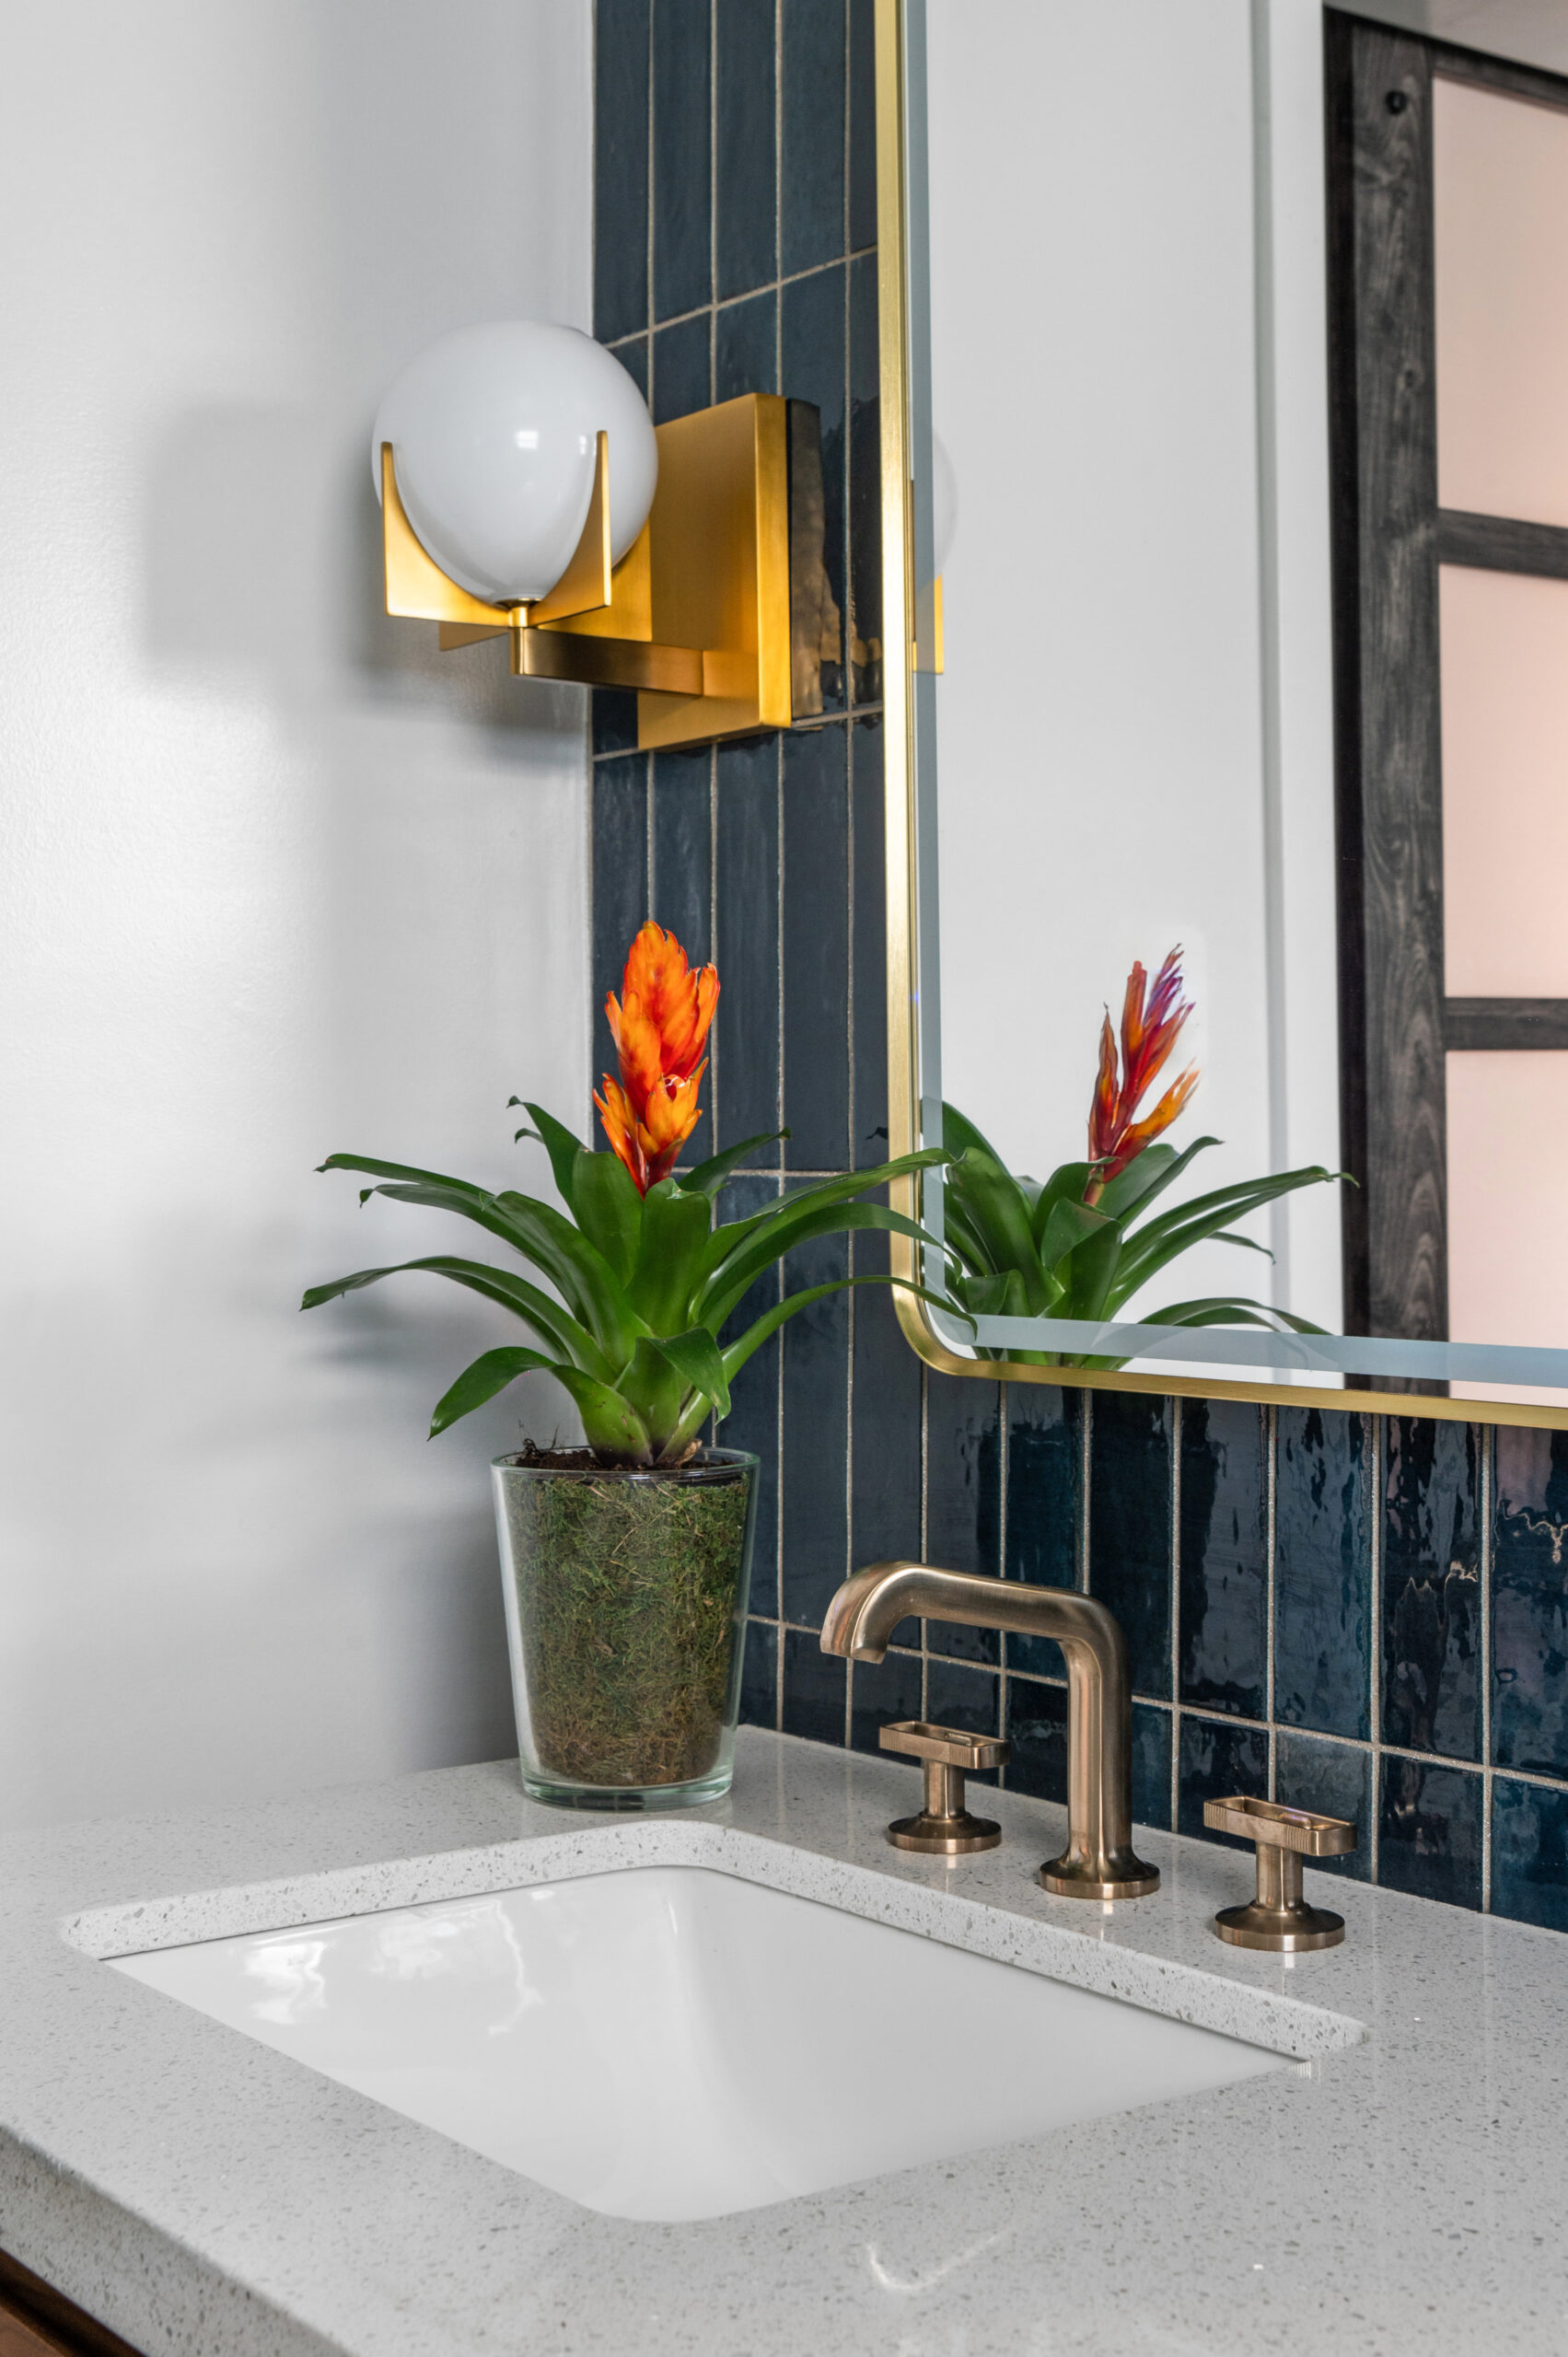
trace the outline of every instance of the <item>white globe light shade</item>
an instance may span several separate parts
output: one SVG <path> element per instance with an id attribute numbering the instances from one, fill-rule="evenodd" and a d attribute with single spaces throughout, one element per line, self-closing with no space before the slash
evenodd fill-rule
<path id="1" fill-rule="evenodd" d="M 425 348 L 399 376 L 382 400 L 372 436 L 372 468 L 379 497 L 382 444 L 392 444 L 399 493 L 412 529 L 425 551 L 449 577 L 481 598 L 503 604 L 540 598 L 559 581 L 581 537 L 592 492 L 598 432 L 608 434 L 611 553 L 618 563 L 640 533 L 652 504 L 657 475 L 656 440 L 646 406 L 629 373 L 609 351 L 577 330 L 548 321 L 515 320 L 477 325 L 448 333 Z"/>

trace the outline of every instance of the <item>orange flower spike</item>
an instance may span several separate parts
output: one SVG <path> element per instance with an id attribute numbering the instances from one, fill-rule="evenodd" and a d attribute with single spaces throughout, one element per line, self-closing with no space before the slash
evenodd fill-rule
<path id="1" fill-rule="evenodd" d="M 681 1146 L 700 1118 L 697 1090 L 706 1065 L 703 1048 L 716 1005 L 720 983 L 711 964 L 693 973 L 676 937 L 650 921 L 641 928 L 629 951 L 620 1001 L 610 993 L 605 1010 L 617 1048 L 621 1083 L 604 1077 L 605 1096 L 595 1097 L 609 1142 L 642 1192 L 671 1173 Z"/>
<path id="2" fill-rule="evenodd" d="M 1088 1159 L 1097 1166 L 1086 1189 L 1084 1201 L 1093 1206 L 1107 1185 L 1148 1144 L 1177 1120 L 1198 1084 L 1198 1068 L 1191 1065 L 1172 1084 L 1143 1120 L 1135 1119 L 1141 1100 L 1169 1059 L 1192 1007 L 1181 999 L 1180 946 L 1164 959 L 1150 992 L 1143 964 L 1135 961 L 1128 978 L 1121 1019 L 1120 1076 L 1115 1039 L 1108 1013 L 1101 1032 L 1100 1059 L 1089 1120 Z"/>

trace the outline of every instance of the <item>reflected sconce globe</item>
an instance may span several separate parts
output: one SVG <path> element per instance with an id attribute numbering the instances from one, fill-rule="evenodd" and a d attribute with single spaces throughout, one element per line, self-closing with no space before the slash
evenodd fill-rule
<path id="1" fill-rule="evenodd" d="M 629 373 L 607 349 L 575 328 L 540 320 L 513 320 L 472 326 L 447 334 L 417 354 L 389 389 L 376 418 L 371 456 L 377 495 L 382 495 L 382 446 L 393 450 L 397 487 L 410 525 L 424 551 L 447 576 L 481 600 L 507 608 L 541 600 L 561 581 L 582 538 L 595 488 L 598 435 L 607 435 L 610 557 L 617 564 L 635 543 L 652 507 L 658 474 L 657 445 L 648 410 Z"/>

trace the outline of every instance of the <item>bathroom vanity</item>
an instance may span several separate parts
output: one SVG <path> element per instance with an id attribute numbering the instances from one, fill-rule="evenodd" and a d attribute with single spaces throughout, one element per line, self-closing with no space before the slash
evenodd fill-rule
<path id="1" fill-rule="evenodd" d="M 1561 1944 L 1552 1934 L 1307 1872 L 1348 1920 L 1343 1947 L 1291 1959 L 1222 1945 L 1211 1918 L 1250 1888 L 1248 1852 L 1138 1830 L 1161 1889 L 1116 1905 L 1052 1897 L 1033 1877 L 1064 1837 L 1064 1812 L 1016 1794 L 987 1793 L 1003 1844 L 952 1864 L 892 1849 L 884 1829 L 912 1799 L 909 1767 L 744 1728 L 731 1796 L 679 1817 L 569 1817 L 525 1801 L 510 1761 L 320 1793 L 265 1808 L 94 1825 L 8 1839 L 0 1852 L 0 2247 L 139 2351 L 191 2357 L 479 2357 L 479 2352 L 942 2352 L 1323 2350 L 1556 2351 L 1561 2346 Z M 354 1980 L 373 2006 L 467 1989 L 470 2038 L 504 2076 L 507 2031 L 555 2002 L 540 1920 L 554 1911 L 552 1937 L 615 2015 L 643 2006 L 641 2039 L 596 2038 L 593 2006 L 537 2049 L 555 2053 L 557 2121 L 527 2176 L 460 2121 L 421 2125 L 418 2090 L 374 2082 L 375 2054 L 306 2053 Z M 638 2114 L 616 2183 L 589 2155 L 570 2193 L 540 2181 L 563 2140 L 610 2149 L 621 2106 Z M 445 1968 L 468 1922 L 471 1970 Z"/>

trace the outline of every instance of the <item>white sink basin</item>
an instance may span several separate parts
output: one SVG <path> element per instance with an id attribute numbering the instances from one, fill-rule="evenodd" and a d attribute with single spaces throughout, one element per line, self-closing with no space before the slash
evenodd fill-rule
<path id="1" fill-rule="evenodd" d="M 1280 2068 L 1286 2058 L 1248 2043 L 706 1868 L 657 1865 L 113 1958 L 117 1968 L 594 2210 L 639 2220 L 692 2220 L 759 2206 Z"/>

